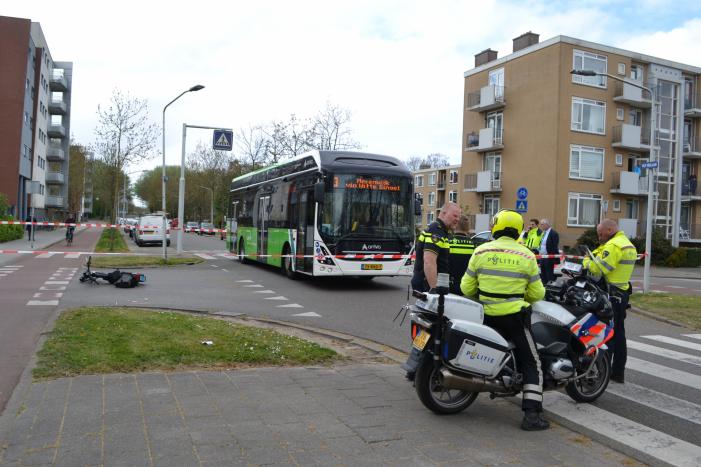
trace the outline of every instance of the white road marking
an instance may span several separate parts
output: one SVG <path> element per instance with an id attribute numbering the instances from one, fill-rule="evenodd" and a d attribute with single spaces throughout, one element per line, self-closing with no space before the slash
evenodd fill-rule
<path id="1" fill-rule="evenodd" d="M 65 255 L 65 259 L 76 259 L 80 257 L 80 253 L 68 253 Z"/>
<path id="2" fill-rule="evenodd" d="M 648 353 L 683 362 L 701 366 L 701 357 L 671 350 L 664 348 L 643 343 L 631 340 L 627 340 L 627 344 L 628 348 L 637 350 Z"/>
<path id="3" fill-rule="evenodd" d="M 669 285 L 665 286 L 669 288 L 682 289 L 686 289 L 686 287 L 682 286 Z"/>
<path id="4" fill-rule="evenodd" d="M 221 270 L 224 272 L 228 272 L 228 270 L 223 268 Z"/>
<path id="5" fill-rule="evenodd" d="M 640 337 L 653 340 L 660 342 L 663 342 L 669 344 L 694 350 L 701 351 L 701 345 L 693 342 L 689 342 L 665 336 L 659 335 L 649 335 Z"/>
<path id="6" fill-rule="evenodd" d="M 700 339 L 701 341 L 701 334 L 683 334 L 684 337 L 689 337 L 695 339 Z"/>
<path id="7" fill-rule="evenodd" d="M 58 305 L 59 301 L 60 300 L 48 300 L 44 301 L 38 300 L 29 300 L 26 305 L 29 306 L 54 306 Z"/>
<path id="8" fill-rule="evenodd" d="M 255 281 L 252 280 L 238 280 L 234 282 L 241 283 L 251 283 Z"/>
<path id="9" fill-rule="evenodd" d="M 266 294 L 272 294 L 277 293 L 272 290 L 261 290 L 259 291 L 253 291 L 253 293 Z"/>
<path id="10" fill-rule="evenodd" d="M 58 253 L 59 252 L 47 252 L 36 256 L 35 258 L 39 258 L 43 259 L 50 258 L 54 255 Z"/>
<path id="11" fill-rule="evenodd" d="M 314 312 L 304 312 L 306 313 L 301 313 L 292 315 L 292 316 L 307 317 L 320 317 L 322 316 Z"/>
<path id="12" fill-rule="evenodd" d="M 252 285 L 246 285 L 242 287 L 249 288 L 262 288 L 263 286 L 264 285 L 254 284 Z"/>
<path id="13" fill-rule="evenodd" d="M 626 363 L 626 368 L 632 370 L 651 375 L 652 376 L 697 389 L 701 387 L 701 376 L 678 370 L 629 356 Z"/>
<path id="14" fill-rule="evenodd" d="M 590 404 L 578 404 L 563 394 L 556 392 L 549 392 L 543 404 L 548 411 L 556 417 L 560 423 L 571 428 L 575 426 L 579 432 L 583 428 L 586 434 L 596 437 L 601 436 L 607 438 L 653 458 L 653 464 L 660 464 L 684 466 L 698 466 L 701 458 L 701 447 L 692 444 L 596 407 Z"/>
<path id="15" fill-rule="evenodd" d="M 277 307 L 295 308 L 303 308 L 303 306 L 296 303 L 292 303 L 290 304 L 278 305 Z"/>
<path id="16" fill-rule="evenodd" d="M 220 267 L 218 265 L 214 264 L 210 264 L 210 266 L 215 268 Z"/>
<path id="17" fill-rule="evenodd" d="M 7 265 L 2 267 L 3 269 L 8 268 L 21 268 L 24 266 L 22 265 Z"/>
<path id="18" fill-rule="evenodd" d="M 54 291 L 59 290 L 65 290 L 66 288 L 66 286 L 61 286 L 54 288 L 47 287 L 43 286 L 40 286 L 39 289 L 40 290 Z"/>
<path id="19" fill-rule="evenodd" d="M 53 298 L 61 298 L 63 294 L 62 292 L 56 292 L 51 294 L 44 292 L 38 292 L 33 295 L 33 298 L 39 298 L 43 296 L 44 295 L 53 295 Z"/>
<path id="20" fill-rule="evenodd" d="M 666 291 L 660 290 L 652 290 L 651 288 L 650 292 L 657 293 L 666 293 Z"/>
<path id="21" fill-rule="evenodd" d="M 202 253 L 196 253 L 195 255 L 203 259 L 208 260 L 212 260 L 216 259 L 215 257 Z"/>
<path id="22" fill-rule="evenodd" d="M 56 270 L 60 271 L 76 271 L 79 269 L 76 267 L 61 267 Z"/>
<path id="23" fill-rule="evenodd" d="M 606 392 L 646 406 L 651 408 L 689 421 L 696 424 L 701 424 L 701 405 L 695 404 L 691 402 L 681 399 L 641 386 L 626 381 L 626 385 L 611 384 L 607 387 Z"/>
<path id="24" fill-rule="evenodd" d="M 266 300 L 289 300 L 286 297 L 282 296 L 278 296 L 274 297 L 265 297 Z"/>
<path id="25" fill-rule="evenodd" d="M 54 285 L 69 284 L 69 281 L 53 281 L 49 280 L 44 283 L 46 285 Z"/>

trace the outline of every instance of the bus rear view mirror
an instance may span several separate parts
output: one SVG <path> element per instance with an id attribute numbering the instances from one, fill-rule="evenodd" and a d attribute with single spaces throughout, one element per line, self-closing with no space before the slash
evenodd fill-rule
<path id="1" fill-rule="evenodd" d="M 421 200 L 415 198 L 414 201 L 414 214 L 417 216 L 421 216 L 422 210 Z"/>
<path id="2" fill-rule="evenodd" d="M 323 181 L 319 181 L 314 184 L 314 198 L 317 203 L 322 204 L 323 204 L 324 200 L 325 190 L 325 184 Z"/>

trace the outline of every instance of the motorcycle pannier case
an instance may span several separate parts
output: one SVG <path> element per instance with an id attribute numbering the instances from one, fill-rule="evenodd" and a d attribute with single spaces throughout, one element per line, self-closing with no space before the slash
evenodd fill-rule
<path id="1" fill-rule="evenodd" d="M 474 322 L 459 320 L 452 320 L 447 330 L 443 358 L 449 363 L 458 369 L 489 377 L 496 377 L 508 355 L 509 344 L 498 332 L 486 326 Z"/>
<path id="2" fill-rule="evenodd" d="M 610 340 L 614 336 L 614 331 L 611 325 L 599 320 L 592 312 L 587 314 L 570 326 L 570 330 L 576 337 L 587 349 L 587 355 L 593 354 L 595 348 L 600 347 Z"/>

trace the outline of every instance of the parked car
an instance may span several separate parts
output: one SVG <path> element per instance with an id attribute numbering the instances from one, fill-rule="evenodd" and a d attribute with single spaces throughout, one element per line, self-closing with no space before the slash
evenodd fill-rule
<path id="1" fill-rule="evenodd" d="M 124 223 L 124 229 L 125 233 L 128 233 L 130 238 L 134 238 L 134 234 L 135 228 L 138 222 L 138 219 L 131 218 L 127 218 Z"/>
<path id="2" fill-rule="evenodd" d="M 471 239 L 476 247 L 482 244 L 493 240 L 491 233 L 491 231 L 482 231 L 472 236 Z"/>
<path id="3" fill-rule="evenodd" d="M 157 244 L 162 245 L 164 237 L 162 223 L 163 225 L 163 216 L 151 214 L 149 215 L 141 216 L 138 221 L 138 227 L 135 231 L 134 240 L 138 246 L 142 246 L 146 244 Z M 168 227 L 165 234 L 166 241 L 166 245 L 170 247 L 170 230 Z"/>
<path id="4" fill-rule="evenodd" d="M 185 232 L 196 232 L 196 230 L 194 230 L 199 228 L 199 224 L 197 222 L 191 221 L 189 222 L 187 222 L 185 226 Z"/>
<path id="5" fill-rule="evenodd" d="M 198 232 L 199 235 L 215 235 L 216 232 L 214 231 L 215 227 L 212 223 L 206 222 L 202 222 L 199 226 L 200 230 Z"/>

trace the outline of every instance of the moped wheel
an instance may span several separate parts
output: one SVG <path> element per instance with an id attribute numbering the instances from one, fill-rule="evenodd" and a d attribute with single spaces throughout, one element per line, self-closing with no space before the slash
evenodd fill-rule
<path id="1" fill-rule="evenodd" d="M 433 358 L 424 358 L 423 361 L 417 369 L 415 377 L 415 384 L 417 395 L 425 407 L 437 414 L 455 414 L 461 412 L 474 402 L 478 395 L 478 392 L 471 392 L 455 389 L 447 389 L 440 386 L 438 368 L 434 363 Z"/>
<path id="2" fill-rule="evenodd" d="M 583 377 L 566 385 L 565 389 L 568 395 L 574 400 L 578 402 L 590 403 L 599 398 L 605 391 L 609 383 L 611 372 L 611 364 L 607 352 L 601 351 L 597 357 L 596 362 L 590 371 Z"/>

